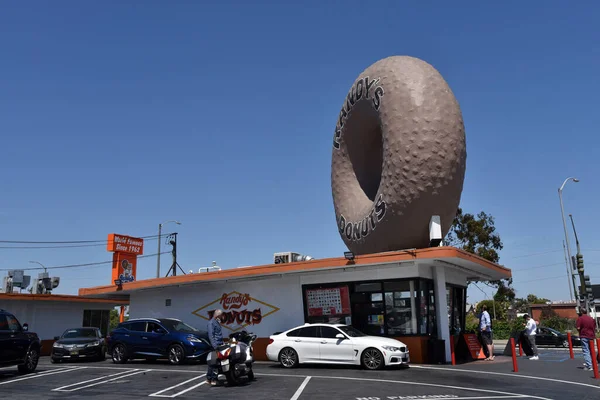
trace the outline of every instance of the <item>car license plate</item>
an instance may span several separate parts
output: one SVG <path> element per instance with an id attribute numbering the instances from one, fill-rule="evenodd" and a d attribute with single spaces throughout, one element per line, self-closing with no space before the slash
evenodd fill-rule
<path id="1" fill-rule="evenodd" d="M 222 360 L 221 364 L 224 365 L 229 365 L 229 361 L 227 358 L 226 360 Z"/>
<path id="2" fill-rule="evenodd" d="M 72 355 L 78 355 L 79 352 L 77 350 L 73 350 L 69 353 Z"/>

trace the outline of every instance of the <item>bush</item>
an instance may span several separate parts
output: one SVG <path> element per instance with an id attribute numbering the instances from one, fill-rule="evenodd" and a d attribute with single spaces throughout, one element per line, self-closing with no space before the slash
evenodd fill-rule
<path id="1" fill-rule="evenodd" d="M 512 334 L 518 333 L 520 331 L 524 329 L 523 323 L 523 319 L 517 319 L 512 321 L 508 321 L 500 320 L 492 321 L 492 326 L 493 338 L 499 340 L 506 340 L 510 338 Z"/>
<path id="2" fill-rule="evenodd" d="M 560 331 L 562 333 L 566 333 L 567 330 L 576 331 L 576 321 L 572 319 L 564 318 L 560 317 L 556 315 L 549 318 L 542 319 L 540 322 L 540 325 Z"/>
<path id="3" fill-rule="evenodd" d="M 523 328 L 523 319 L 518 319 L 511 321 L 500 320 L 496 320 L 492 319 L 492 326 L 493 338 L 499 340 L 504 340 L 509 339 L 512 333 L 520 332 Z M 479 321 L 476 316 L 470 314 L 466 316 L 465 327 L 465 333 L 478 333 Z"/>
<path id="4" fill-rule="evenodd" d="M 465 322 L 465 333 L 477 333 L 478 331 L 479 320 L 472 314 L 467 314 Z"/>

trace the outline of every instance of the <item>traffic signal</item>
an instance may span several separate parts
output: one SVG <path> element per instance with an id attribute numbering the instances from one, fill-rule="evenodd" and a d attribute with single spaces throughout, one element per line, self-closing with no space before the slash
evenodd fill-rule
<path id="1" fill-rule="evenodd" d="M 586 291 L 586 293 L 588 296 L 592 294 L 592 289 L 590 277 L 589 275 L 585 275 L 584 278 L 584 283 Z"/>
<path id="2" fill-rule="evenodd" d="M 582 254 L 577 253 L 576 258 L 577 269 L 579 273 L 583 273 L 584 271 L 584 265 L 583 258 Z"/>

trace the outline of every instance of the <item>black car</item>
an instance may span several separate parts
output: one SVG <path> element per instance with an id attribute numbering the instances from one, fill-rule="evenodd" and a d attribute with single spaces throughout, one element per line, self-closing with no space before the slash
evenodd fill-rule
<path id="1" fill-rule="evenodd" d="M 20 373 L 30 373 L 35 371 L 39 360 L 41 345 L 41 341 L 36 333 L 28 332 L 28 328 L 27 324 L 21 325 L 14 315 L 4 310 L 0 309 L 0 367 L 17 366 Z"/>
<path id="2" fill-rule="evenodd" d="M 99 329 L 92 327 L 76 328 L 66 330 L 60 337 L 54 337 L 55 342 L 51 352 L 51 362 L 55 363 L 64 360 L 84 359 L 105 360 L 106 356 L 106 343 Z"/>
<path id="3" fill-rule="evenodd" d="M 561 347 L 568 347 L 568 339 L 567 334 L 564 334 L 554 329 L 547 327 L 539 327 L 536 332 L 536 345 L 543 345 Z M 581 341 L 579 337 L 575 335 L 571 335 L 572 345 L 575 346 L 581 346 Z"/>

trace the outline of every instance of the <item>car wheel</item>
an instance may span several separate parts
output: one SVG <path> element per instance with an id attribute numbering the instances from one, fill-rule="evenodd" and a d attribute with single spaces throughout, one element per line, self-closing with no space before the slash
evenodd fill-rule
<path id="1" fill-rule="evenodd" d="M 184 361 L 185 357 L 184 356 L 184 350 L 181 345 L 176 344 L 171 346 L 170 345 L 168 352 L 168 357 L 170 364 L 175 365 L 181 365 Z"/>
<path id="2" fill-rule="evenodd" d="M 39 352 L 36 348 L 32 348 L 28 351 L 24 365 L 19 365 L 18 368 L 19 372 L 25 374 L 34 372 L 37 366 L 39 359 Z"/>
<path id="3" fill-rule="evenodd" d="M 298 355 L 294 349 L 288 347 L 281 350 L 279 356 L 279 361 L 282 366 L 286 368 L 293 368 L 297 366 L 299 362 Z"/>
<path id="4" fill-rule="evenodd" d="M 564 340 L 561 345 L 561 347 L 565 348 L 569 347 L 569 343 L 568 340 Z"/>
<path id="5" fill-rule="evenodd" d="M 384 368 L 384 359 L 382 353 L 378 350 L 374 348 L 368 348 L 362 353 L 361 359 L 362 365 L 366 368 L 370 370 L 378 370 Z"/>
<path id="6" fill-rule="evenodd" d="M 53 363 L 58 363 L 61 361 L 58 359 L 52 358 L 50 359 L 51 363 L 55 364 Z"/>
<path id="7" fill-rule="evenodd" d="M 122 364 L 126 363 L 127 359 L 126 354 L 126 349 L 124 345 L 122 344 L 116 344 L 112 350 L 112 354 L 111 354 L 113 362 L 117 364 Z"/>

